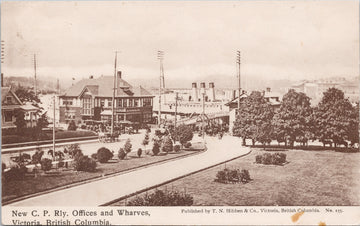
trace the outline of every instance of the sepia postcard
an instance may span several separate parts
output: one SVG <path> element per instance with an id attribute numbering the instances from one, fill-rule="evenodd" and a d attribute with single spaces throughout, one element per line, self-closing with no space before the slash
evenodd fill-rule
<path id="1" fill-rule="evenodd" d="M 1 1 L 1 221 L 3 225 L 275 225 L 360 225 L 359 72 L 359 1 L 72 1 Z"/>

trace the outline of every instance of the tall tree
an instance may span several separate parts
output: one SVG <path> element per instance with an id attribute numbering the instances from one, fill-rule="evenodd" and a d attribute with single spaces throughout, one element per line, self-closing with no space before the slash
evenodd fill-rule
<path id="1" fill-rule="evenodd" d="M 358 112 L 354 114 L 355 111 L 349 100 L 344 97 L 344 93 L 340 90 L 335 88 L 330 88 L 324 93 L 323 97 L 315 111 L 316 125 L 316 135 L 319 140 L 324 143 L 330 141 L 334 143 L 335 147 L 340 144 L 345 144 L 345 140 L 348 140 L 350 136 L 351 127 L 356 129 L 356 125 L 351 122 L 352 116 L 358 124 L 358 119 L 356 115 Z"/>
<path id="2" fill-rule="evenodd" d="M 233 135 L 243 138 L 243 144 L 246 145 L 246 139 L 252 139 L 254 145 L 256 141 L 263 143 L 267 143 L 271 141 L 271 135 L 272 131 L 271 122 L 274 112 L 271 106 L 266 101 L 262 94 L 258 91 L 254 91 L 241 103 L 240 108 L 235 120 L 233 130 Z"/>
<path id="3" fill-rule="evenodd" d="M 351 145 L 352 146 L 353 146 L 357 143 L 359 143 L 359 101 L 354 108 L 350 117 L 350 122 L 348 130 L 348 140 L 350 141 Z"/>
<path id="4" fill-rule="evenodd" d="M 275 132 L 275 138 L 280 142 L 285 142 L 285 146 L 289 142 L 290 146 L 293 146 L 295 141 L 300 142 L 304 144 L 308 142 L 309 139 L 312 139 L 312 133 L 313 129 L 311 128 L 312 110 L 310 103 L 310 98 L 303 93 L 291 89 L 284 95 L 279 109 L 275 115 L 273 120 L 273 124 Z"/>
<path id="5" fill-rule="evenodd" d="M 38 107 L 39 103 L 41 103 L 40 99 L 35 95 L 34 91 L 26 87 L 20 86 L 19 85 L 15 91 L 15 93 L 22 102 L 31 102 L 33 105 Z"/>

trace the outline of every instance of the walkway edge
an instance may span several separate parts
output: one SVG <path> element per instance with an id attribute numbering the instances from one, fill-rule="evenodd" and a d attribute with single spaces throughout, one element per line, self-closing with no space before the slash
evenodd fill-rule
<path id="1" fill-rule="evenodd" d="M 123 200 L 134 196 L 139 194 L 156 188 L 170 183 L 175 181 L 192 175 L 209 169 L 225 163 L 229 162 L 248 155 L 252 152 L 251 148 L 249 148 L 249 152 L 248 152 L 244 154 L 225 161 L 209 166 L 199 170 L 193 171 L 195 172 L 188 173 L 182 176 L 177 177 L 159 184 L 154 185 L 140 190 L 132 193 L 128 195 L 123 196 L 119 198 L 106 203 L 99 205 L 102 206 L 108 206 L 112 204 Z"/>

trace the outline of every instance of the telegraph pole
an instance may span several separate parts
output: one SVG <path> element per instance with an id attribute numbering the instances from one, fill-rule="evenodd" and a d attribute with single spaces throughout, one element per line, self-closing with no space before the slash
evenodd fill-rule
<path id="1" fill-rule="evenodd" d="M 160 68 L 159 85 L 159 99 L 158 116 L 158 125 L 160 128 L 161 120 L 161 104 L 162 88 L 163 72 L 163 66 L 164 52 L 162 51 L 158 51 L 158 56 L 157 54 L 158 59 L 160 62 Z"/>
<path id="2" fill-rule="evenodd" d="M 241 88 L 241 82 L 240 69 L 241 59 L 241 55 L 240 51 L 237 51 L 237 62 L 236 60 L 238 67 L 238 94 L 239 92 L 238 97 L 238 113 L 240 110 L 240 104 Z"/>
<path id="3" fill-rule="evenodd" d="M 119 52 L 115 51 L 115 57 L 114 70 L 113 87 L 112 105 L 112 111 L 111 128 L 111 135 L 113 135 L 114 129 L 114 112 L 115 98 L 116 84 L 116 80 L 117 64 L 117 53 Z"/>
<path id="4" fill-rule="evenodd" d="M 36 69 L 36 54 L 34 54 L 34 86 L 35 96 L 37 96 L 37 84 Z"/>

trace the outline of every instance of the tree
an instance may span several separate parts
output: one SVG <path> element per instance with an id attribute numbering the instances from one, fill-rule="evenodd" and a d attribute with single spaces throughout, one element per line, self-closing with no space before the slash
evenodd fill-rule
<path id="1" fill-rule="evenodd" d="M 246 145 L 246 139 L 252 139 L 254 145 L 256 141 L 263 143 L 267 143 L 271 141 L 271 136 L 272 130 L 271 123 L 274 113 L 272 107 L 267 103 L 265 99 L 261 93 L 257 91 L 253 91 L 240 105 L 240 108 L 236 117 L 234 124 L 233 131 L 233 135 L 243 138 L 243 144 Z"/>
<path id="2" fill-rule="evenodd" d="M 312 133 L 313 129 L 311 128 L 312 124 L 312 112 L 313 110 L 310 105 L 310 98 L 303 93 L 299 93 L 292 89 L 284 95 L 281 103 L 280 108 L 273 118 L 273 122 L 275 138 L 280 142 L 285 142 L 286 146 L 288 141 L 292 147 L 295 141 L 305 144 L 307 143 L 309 139 L 313 139 Z"/>
<path id="3" fill-rule="evenodd" d="M 349 132 L 355 130 L 358 123 L 358 116 L 355 115 L 360 113 L 356 112 L 348 99 L 345 99 L 343 91 L 335 88 L 329 88 L 324 94 L 322 99 L 315 110 L 316 130 L 316 137 L 324 144 L 329 141 L 333 142 L 336 148 L 340 144 L 345 144 L 347 139 L 353 140 L 352 133 L 356 136 L 356 132 Z M 359 140 L 358 136 L 356 139 Z"/>
<path id="4" fill-rule="evenodd" d="M 70 131 L 74 131 L 78 128 L 77 127 L 74 120 L 72 120 L 69 122 L 68 129 Z"/>
<path id="5" fill-rule="evenodd" d="M 23 102 L 30 102 L 34 105 L 38 107 L 38 104 L 41 103 L 40 99 L 35 95 L 34 91 L 33 91 L 26 87 L 20 86 L 19 85 L 15 91 L 15 93 L 19 99 Z"/>
<path id="6" fill-rule="evenodd" d="M 353 109 L 352 113 L 350 117 L 350 122 L 348 130 L 348 140 L 350 141 L 351 145 L 352 146 L 353 146 L 357 143 L 359 143 L 359 103 L 357 103 L 355 107 Z"/>
<path id="7" fill-rule="evenodd" d="M 166 136 L 165 136 L 162 142 L 162 144 L 161 151 L 167 153 L 172 151 L 173 149 L 173 143 L 170 136 L 168 135 Z"/>
<path id="8" fill-rule="evenodd" d="M 144 139 L 142 143 L 144 146 L 146 151 L 146 145 L 150 144 L 149 143 L 150 138 L 149 137 L 149 132 L 147 131 L 145 135 Z"/>
<path id="9" fill-rule="evenodd" d="M 14 122 L 15 126 L 16 124 L 17 134 L 22 135 L 23 135 L 25 131 L 24 132 L 24 128 L 26 128 L 26 124 L 24 111 L 20 110 L 15 110 L 15 117 L 16 121 Z"/>
<path id="10" fill-rule="evenodd" d="M 130 139 L 128 138 L 124 146 L 124 150 L 127 155 L 130 151 L 131 153 L 132 145 Z"/>
<path id="11" fill-rule="evenodd" d="M 183 145 L 187 142 L 192 140 L 193 136 L 193 132 L 191 127 L 186 125 L 178 125 L 174 130 L 173 136 L 173 140 L 178 141 Z"/>

